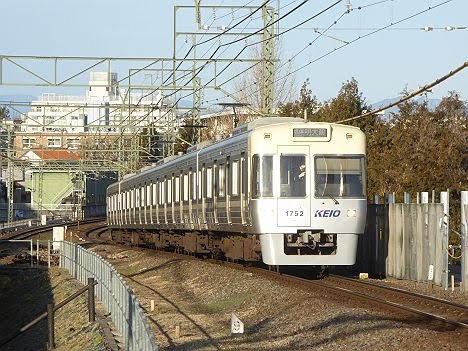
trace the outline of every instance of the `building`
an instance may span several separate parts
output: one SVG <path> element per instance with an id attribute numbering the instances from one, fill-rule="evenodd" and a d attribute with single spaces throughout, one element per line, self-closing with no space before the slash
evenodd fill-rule
<path id="1" fill-rule="evenodd" d="M 152 94 L 140 93 L 132 93 L 119 89 L 116 73 L 100 72 L 90 72 L 89 88 L 84 96 L 71 95 L 63 95 L 52 93 L 44 93 L 36 100 L 31 102 L 31 111 L 22 116 L 21 133 L 50 132 L 68 134 L 77 134 L 77 133 L 102 131 L 121 132 L 122 126 L 129 125 L 136 127 L 145 127 L 152 123 L 159 125 L 165 125 L 173 116 L 171 109 L 172 101 L 168 98 L 164 97 L 160 91 Z"/>

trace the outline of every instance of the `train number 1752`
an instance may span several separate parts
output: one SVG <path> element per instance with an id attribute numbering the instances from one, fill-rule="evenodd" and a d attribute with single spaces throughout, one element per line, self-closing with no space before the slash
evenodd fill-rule
<path id="1" fill-rule="evenodd" d="M 299 217 L 304 216 L 304 211 L 302 210 L 286 210 L 285 212 L 287 217 Z"/>

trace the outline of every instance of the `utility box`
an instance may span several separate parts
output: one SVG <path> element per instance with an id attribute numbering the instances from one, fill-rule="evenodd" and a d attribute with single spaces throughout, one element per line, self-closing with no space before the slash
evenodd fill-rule
<path id="1" fill-rule="evenodd" d="M 60 241 L 63 241 L 64 239 L 65 234 L 66 230 L 66 226 L 62 226 L 60 227 L 53 227 L 53 250 L 59 250 L 60 248 Z"/>
<path id="2" fill-rule="evenodd" d="M 41 225 L 46 225 L 47 223 L 47 216 L 45 215 L 41 215 Z"/>

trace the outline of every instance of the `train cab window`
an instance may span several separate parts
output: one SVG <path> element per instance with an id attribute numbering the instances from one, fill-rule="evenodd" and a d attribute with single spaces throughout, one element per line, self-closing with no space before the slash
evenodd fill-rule
<path id="1" fill-rule="evenodd" d="M 234 196 L 238 196 L 239 194 L 239 182 L 238 184 L 239 179 L 238 175 L 239 169 L 239 161 L 234 161 L 233 163 L 232 161 L 231 172 L 232 170 L 231 181 L 231 195 Z"/>
<path id="2" fill-rule="evenodd" d="M 226 189 L 225 184 L 226 186 L 225 171 L 225 166 L 221 164 L 218 168 L 218 196 L 221 197 L 225 197 L 226 193 Z"/>
<path id="3" fill-rule="evenodd" d="M 364 156 L 343 156 L 324 155 L 315 157 L 315 197 L 366 197 L 366 185 L 365 162 Z"/>
<path id="4" fill-rule="evenodd" d="M 206 169 L 206 196 L 209 200 L 210 199 L 212 198 L 213 182 L 213 169 L 210 167 Z"/>
<path id="5" fill-rule="evenodd" d="M 252 198 L 267 197 L 273 197 L 273 156 L 264 156 L 254 155 L 252 161 Z"/>
<path id="6" fill-rule="evenodd" d="M 306 168 L 305 155 L 280 155 L 280 197 L 302 197 L 306 196 Z"/>

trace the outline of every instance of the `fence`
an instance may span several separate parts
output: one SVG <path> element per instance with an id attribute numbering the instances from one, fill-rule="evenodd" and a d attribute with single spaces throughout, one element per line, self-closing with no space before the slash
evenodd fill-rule
<path id="1" fill-rule="evenodd" d="M 133 295 L 130 289 L 117 271 L 112 266 L 112 265 L 93 252 L 85 249 L 78 245 L 63 241 L 61 244 L 61 249 L 60 266 L 67 269 L 72 276 L 86 285 L 88 277 L 94 277 L 97 281 L 96 294 L 98 298 L 103 304 L 107 311 L 111 313 L 111 317 L 123 339 L 125 346 L 125 350 L 157 350 L 157 348 L 153 334 L 147 323 L 146 316 Z"/>
<path id="2" fill-rule="evenodd" d="M 462 191 L 461 194 L 461 257 L 461 277 L 463 284 L 463 288 L 465 292 L 468 292 L 468 191 Z"/>
<path id="3" fill-rule="evenodd" d="M 405 279 L 423 282 L 428 281 L 448 289 L 448 223 L 445 204 L 428 203 L 410 204 L 369 204 L 365 234 L 359 238 L 356 267 L 359 271 L 366 272 L 378 277 L 394 277 L 398 279 Z"/>

